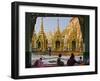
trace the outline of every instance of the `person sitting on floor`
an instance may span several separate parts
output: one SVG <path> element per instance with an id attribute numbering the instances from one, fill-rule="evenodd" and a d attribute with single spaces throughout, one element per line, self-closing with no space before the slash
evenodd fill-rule
<path id="1" fill-rule="evenodd" d="M 79 64 L 82 65 L 83 63 L 82 57 L 79 57 Z"/>
<path id="2" fill-rule="evenodd" d="M 64 66 L 64 62 L 62 61 L 61 60 L 62 54 L 59 54 L 57 61 L 57 66 Z"/>
<path id="3" fill-rule="evenodd" d="M 41 59 L 40 57 L 40 59 L 35 61 L 34 66 L 37 67 L 43 67 L 42 57 Z"/>
<path id="4" fill-rule="evenodd" d="M 67 62 L 67 66 L 74 66 L 76 62 L 77 63 L 79 64 L 75 59 L 75 57 L 73 53 L 72 53 L 70 57 Z"/>

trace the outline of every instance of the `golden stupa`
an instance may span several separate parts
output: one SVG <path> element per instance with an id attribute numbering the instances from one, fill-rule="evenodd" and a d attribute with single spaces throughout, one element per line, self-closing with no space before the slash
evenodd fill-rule
<path id="1" fill-rule="evenodd" d="M 43 18 L 41 18 L 41 25 L 40 30 L 38 34 L 35 33 L 35 29 L 33 32 L 32 43 L 33 52 L 35 48 L 36 51 L 44 52 L 48 51 L 48 48 L 51 48 L 52 53 L 57 52 L 61 52 L 59 53 L 64 52 L 62 53 L 67 54 L 69 52 L 75 52 L 82 53 L 83 51 L 83 42 L 82 33 L 80 27 L 80 25 L 78 17 L 73 17 L 70 21 L 68 27 L 67 25 L 63 31 L 60 30 L 59 23 L 59 18 L 57 21 L 57 26 L 55 32 L 49 32 L 47 33 L 44 31 Z"/>

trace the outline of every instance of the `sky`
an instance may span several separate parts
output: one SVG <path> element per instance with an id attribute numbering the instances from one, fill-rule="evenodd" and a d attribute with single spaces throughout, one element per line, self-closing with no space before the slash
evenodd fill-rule
<path id="1" fill-rule="evenodd" d="M 58 18 L 59 20 L 59 27 L 62 32 L 64 28 L 65 29 L 68 25 L 72 17 L 43 17 L 38 17 L 36 21 L 35 27 L 35 31 L 37 34 L 40 30 L 41 22 L 42 18 L 43 18 L 43 24 L 45 33 L 53 32 L 56 31 L 58 25 L 57 22 Z"/>

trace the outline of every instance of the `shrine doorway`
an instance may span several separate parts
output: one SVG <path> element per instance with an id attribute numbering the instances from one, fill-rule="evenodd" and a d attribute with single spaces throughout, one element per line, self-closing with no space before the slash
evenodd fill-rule
<path id="1" fill-rule="evenodd" d="M 39 40 L 38 44 L 38 48 L 41 48 L 41 44 Z"/>
<path id="2" fill-rule="evenodd" d="M 56 47 L 57 49 L 60 48 L 60 41 L 56 41 Z"/>
<path id="3" fill-rule="evenodd" d="M 76 47 L 76 41 L 74 41 L 76 40 L 72 41 L 72 51 L 75 51 Z"/>

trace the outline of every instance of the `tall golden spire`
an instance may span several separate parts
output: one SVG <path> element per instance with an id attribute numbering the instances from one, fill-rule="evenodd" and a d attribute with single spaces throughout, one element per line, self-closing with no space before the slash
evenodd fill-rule
<path id="1" fill-rule="evenodd" d="M 59 18 L 57 18 L 57 32 L 60 32 L 59 23 Z"/>
<path id="2" fill-rule="evenodd" d="M 41 25 L 40 32 L 44 32 L 43 23 L 43 17 L 41 17 Z"/>

